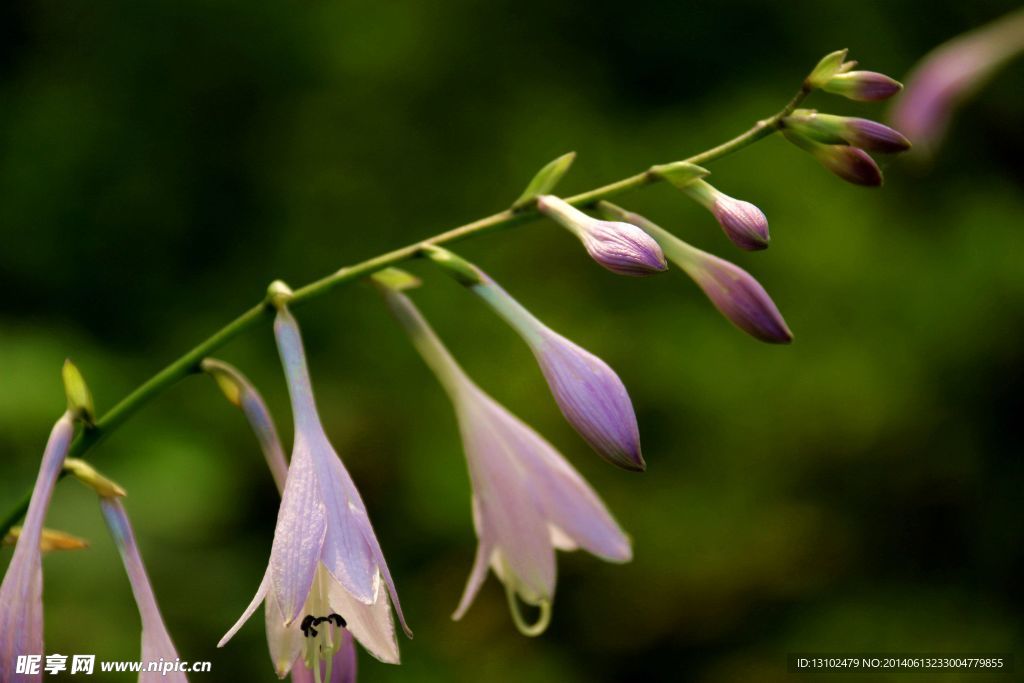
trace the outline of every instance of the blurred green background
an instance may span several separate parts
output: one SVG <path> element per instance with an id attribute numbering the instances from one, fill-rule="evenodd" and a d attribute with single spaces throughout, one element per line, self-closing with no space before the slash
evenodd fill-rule
<path id="1" fill-rule="evenodd" d="M 413 296 L 480 385 L 545 434 L 594 485 L 635 541 L 635 562 L 614 567 L 585 554 L 561 554 L 554 622 L 540 640 L 518 636 L 493 577 L 461 624 L 449 621 L 474 556 L 468 482 L 453 415 L 444 395 L 369 287 L 349 286 L 299 309 L 326 429 L 364 495 L 417 638 L 402 642 L 403 667 L 389 667 L 360 654 L 362 681 L 697 681 L 812 680 L 786 673 L 785 654 L 794 651 L 1013 651 L 1022 636 L 1022 368 L 1024 364 L 1024 132 L 1024 64 L 1015 64 L 960 115 L 941 154 L 928 170 L 886 159 L 887 186 L 878 192 L 843 184 L 794 147 L 774 138 L 711 166 L 719 188 L 760 205 L 772 222 L 773 246 L 766 253 L 737 253 L 707 213 L 666 186 L 628 196 L 621 203 L 750 270 L 768 288 L 797 336 L 791 347 L 762 346 L 731 327 L 678 271 L 648 280 L 618 278 L 591 263 L 570 234 L 544 221 L 458 245 L 544 321 L 608 361 L 631 387 L 650 470 L 641 476 L 617 471 L 594 456 L 559 415 L 528 350 L 494 315 L 445 277 L 416 264 L 427 285 Z M 931 46 L 1012 9 L 1013 2 L 760 3 L 455 1 L 270 2 L 94 2 L 0 4 L 0 451 L 0 508 L 6 509 L 33 480 L 48 429 L 64 407 L 59 368 L 68 355 L 84 370 L 101 410 L 255 301 L 274 277 L 298 285 L 349 263 L 506 207 L 540 165 L 570 149 L 580 154 L 562 190 L 581 191 L 714 145 L 781 107 L 821 54 L 845 46 L 867 67 L 901 77 Z M 268 558 L 278 497 L 243 417 L 203 377 L 187 379 L 87 456 L 130 491 L 126 502 L 167 622 L 183 659 L 213 661 L 213 673 L 192 680 L 273 680 L 260 615 L 223 651 L 213 647 L 255 592 Z M 45 560 L 47 652 L 94 653 L 103 660 L 138 657 L 139 617 L 92 493 L 68 480 L 58 487 L 47 524 L 91 539 L 89 551 L 49 555 Z M 290 413 L 269 327 L 235 340 L 222 354 L 256 380 L 290 441 Z M 883 116 L 884 109 L 816 95 L 808 105 L 837 113 Z"/>

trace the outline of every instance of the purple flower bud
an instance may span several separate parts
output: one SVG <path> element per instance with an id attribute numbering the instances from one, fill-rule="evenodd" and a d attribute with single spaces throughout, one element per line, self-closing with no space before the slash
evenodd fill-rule
<path id="1" fill-rule="evenodd" d="M 788 343 L 792 341 L 792 334 L 777 308 L 763 287 L 745 271 L 731 263 L 707 253 L 694 249 L 692 254 L 688 272 L 722 314 L 739 328 L 758 339 L 770 343 Z"/>
<path id="2" fill-rule="evenodd" d="M 892 112 L 892 122 L 913 140 L 919 149 L 929 150 L 939 143 L 944 134 L 954 110 L 977 91 L 995 72 L 1024 50 L 1024 12 L 1014 12 L 995 21 L 950 40 L 929 53 L 914 69 L 908 79 L 907 92 L 897 103 Z"/>
<path id="3" fill-rule="evenodd" d="M 844 180 L 857 185 L 872 187 L 880 186 L 883 181 L 882 172 L 870 155 L 858 148 L 842 145 L 829 145 L 818 142 L 789 129 L 783 129 L 783 134 L 789 141 L 813 155 L 823 166 Z"/>
<path id="4" fill-rule="evenodd" d="M 768 222 L 763 212 L 754 204 L 728 196 L 703 180 L 696 180 L 683 187 L 683 191 L 711 211 L 728 238 L 738 247 L 745 250 L 761 250 L 767 248 L 770 240 Z"/>
<path id="5" fill-rule="evenodd" d="M 802 109 L 783 119 L 783 125 L 798 134 L 824 144 L 847 144 L 867 150 L 883 153 L 896 153 L 908 150 L 911 145 L 910 141 L 896 130 L 877 122 L 862 118 L 838 116 L 818 113 L 812 110 Z"/>
<path id="6" fill-rule="evenodd" d="M 565 418 L 599 455 L 611 463 L 628 470 L 641 471 L 645 469 L 636 417 L 626 389 L 616 373 L 602 360 L 547 327 L 487 276 L 483 275 L 484 281 L 470 288 L 488 303 L 522 336 L 533 352 L 556 401 Z"/>
<path id="7" fill-rule="evenodd" d="M 840 95 L 852 100 L 867 102 L 885 100 L 899 92 L 903 88 L 902 84 L 888 76 L 877 72 L 865 71 L 850 71 L 843 73 L 838 73 L 823 84 L 822 90 L 831 93 Z"/>
<path id="8" fill-rule="evenodd" d="M 774 303 L 761 285 L 745 271 L 731 263 L 695 248 L 643 217 L 606 202 L 601 202 L 601 208 L 605 213 L 622 217 L 642 227 L 656 238 L 662 246 L 667 256 L 698 284 L 718 310 L 735 325 L 752 336 L 762 341 L 782 344 L 792 342 L 792 334 Z"/>
<path id="9" fill-rule="evenodd" d="M 620 275 L 635 276 L 646 276 L 668 269 L 665 257 L 657 243 L 648 235 L 635 226 L 625 223 L 603 221 L 590 216 L 557 197 L 550 195 L 544 195 L 537 199 L 537 208 L 543 214 L 551 218 L 577 236 L 593 259 L 607 269 Z"/>

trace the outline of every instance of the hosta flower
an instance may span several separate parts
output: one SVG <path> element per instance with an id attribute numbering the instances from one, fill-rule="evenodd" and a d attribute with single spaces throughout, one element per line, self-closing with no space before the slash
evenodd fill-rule
<path id="1" fill-rule="evenodd" d="M 42 675 L 15 674 L 15 666 L 19 655 L 44 655 L 43 637 L 42 568 L 40 547 L 44 520 L 57 479 L 61 472 L 74 431 L 74 419 L 69 411 L 59 419 L 50 433 L 21 532 L 18 537 L 13 555 L 0 588 L 0 681 L 41 681 Z"/>
<path id="2" fill-rule="evenodd" d="M 430 257 L 486 302 L 515 329 L 532 351 L 560 409 L 567 420 L 598 454 L 613 464 L 631 470 L 643 470 L 645 466 L 641 452 L 638 427 L 634 411 L 626 389 L 619 377 L 604 361 L 547 327 L 480 269 L 449 251 L 438 247 L 431 247 L 427 252 Z"/>
<path id="3" fill-rule="evenodd" d="M 537 208 L 543 214 L 551 218 L 575 235 L 583 244 L 586 250 L 595 261 L 607 269 L 618 274 L 632 276 L 645 276 L 666 270 L 667 266 L 664 255 L 657 243 L 637 227 L 626 223 L 599 220 L 590 216 L 557 197 L 545 194 L 537 199 Z"/>
<path id="4" fill-rule="evenodd" d="M 798 109 L 791 115 L 784 118 L 782 122 L 785 127 L 803 136 L 824 144 L 847 144 L 867 150 L 883 153 L 896 153 L 908 150 L 911 146 L 910 141 L 899 132 L 883 124 L 868 119 L 822 114 L 812 110 Z"/>
<path id="5" fill-rule="evenodd" d="M 650 232 L 661 244 L 667 256 L 691 277 L 723 315 L 739 328 L 759 340 L 771 343 L 789 343 L 792 339 L 792 334 L 774 303 L 761 285 L 745 271 L 733 264 L 693 247 L 640 215 L 625 210 L 608 202 L 601 202 L 601 210 L 609 215 L 620 216 Z"/>
<path id="6" fill-rule="evenodd" d="M 767 248 L 770 240 L 768 222 L 763 212 L 754 204 L 733 198 L 723 193 L 705 181 L 699 179 L 685 185 L 681 189 L 711 212 L 727 236 L 736 246 L 746 250 L 759 250 Z"/>
<path id="7" fill-rule="evenodd" d="M 1024 51 L 1024 11 L 1017 11 L 996 21 L 947 42 L 930 52 L 914 69 L 908 79 L 906 92 L 893 109 L 891 121 L 923 149 L 932 148 L 941 140 L 954 110 L 975 93 L 1002 67 Z"/>
<path id="8" fill-rule="evenodd" d="M 295 439 L 268 567 L 254 600 L 218 645 L 224 645 L 264 601 L 271 654 L 278 676 L 285 677 L 301 653 L 307 668 L 332 665 L 349 632 L 373 655 L 384 662 L 398 663 L 399 655 L 391 611 L 392 602 L 404 629 L 411 635 L 406 625 L 395 588 L 360 495 L 325 434 L 317 412 L 298 325 L 285 306 L 280 306 L 275 323 L 275 333 L 288 385 L 295 421 Z"/>
<path id="9" fill-rule="evenodd" d="M 472 504 L 474 523 L 479 541 L 472 572 L 453 618 L 460 619 L 470 606 L 491 568 L 505 586 L 515 623 L 527 635 L 537 635 L 546 628 L 556 584 L 555 548 L 566 550 L 582 548 L 612 563 L 631 560 L 631 544 L 592 489 L 558 452 L 536 432 L 491 398 L 464 373 L 408 298 L 400 292 L 384 290 L 392 311 L 409 333 L 417 349 L 442 383 L 455 407 L 473 488 Z M 528 626 L 519 612 L 517 598 L 541 609 L 539 622 Z"/>
<path id="10" fill-rule="evenodd" d="M 177 662 L 178 655 L 168 633 L 159 609 L 136 543 L 133 531 L 122 503 L 118 498 L 102 497 L 100 503 L 105 520 L 121 555 L 142 621 L 142 638 L 141 657 L 144 667 L 151 662 Z M 138 680 L 142 683 L 156 683 L 160 681 L 185 682 L 188 678 L 181 672 L 141 671 Z"/>
<path id="11" fill-rule="evenodd" d="M 787 129 L 783 129 L 783 133 L 787 140 L 808 152 L 824 167 L 839 177 L 853 184 L 871 187 L 881 186 L 883 179 L 881 171 L 871 156 L 861 149 L 852 146 L 824 144 Z"/>

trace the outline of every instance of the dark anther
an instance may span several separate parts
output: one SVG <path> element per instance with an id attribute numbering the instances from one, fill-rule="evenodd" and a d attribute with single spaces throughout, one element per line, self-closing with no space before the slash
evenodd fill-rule
<path id="1" fill-rule="evenodd" d="M 327 616 L 315 617 L 312 615 L 307 615 L 302 621 L 300 627 L 306 637 L 317 637 L 318 631 L 314 628 L 324 622 L 332 623 L 336 624 L 340 627 L 344 627 L 348 624 L 343 617 L 335 613 L 333 613 Z"/>

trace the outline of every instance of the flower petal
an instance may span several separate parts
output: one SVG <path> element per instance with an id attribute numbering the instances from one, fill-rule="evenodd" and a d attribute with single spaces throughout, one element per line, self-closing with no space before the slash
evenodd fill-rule
<path id="1" fill-rule="evenodd" d="M 312 444 L 313 457 L 327 517 L 327 532 L 324 542 L 321 559 L 331 574 L 353 598 L 370 605 L 375 599 L 376 559 L 366 540 L 364 529 L 367 523 L 365 508 L 352 480 L 324 435 L 315 438 Z"/>
<path id="2" fill-rule="evenodd" d="M 298 616 L 308 596 L 324 543 L 327 530 L 325 507 L 321 500 L 314 464 L 309 450 L 302 441 L 297 439 L 278 516 L 270 559 L 271 591 L 278 601 L 278 607 L 288 623 Z"/>
<path id="3" fill-rule="evenodd" d="M 375 602 L 368 605 L 350 595 L 341 584 L 335 581 L 329 581 L 329 602 L 332 610 L 342 616 L 347 621 L 347 628 L 371 655 L 383 662 L 397 664 L 400 659 L 388 592 L 380 589 L 378 576 L 378 589 Z"/>
<path id="4" fill-rule="evenodd" d="M 494 550 L 488 531 L 482 525 L 482 521 L 480 517 L 479 504 L 475 494 L 472 499 L 472 504 L 474 524 L 479 540 L 475 555 L 473 566 L 462 596 L 458 605 L 452 616 L 452 620 L 460 620 L 471 605 L 485 580 L 490 567 Z"/>
<path id="5" fill-rule="evenodd" d="M 270 574 L 271 572 L 270 567 L 268 566 L 258 589 L 255 595 L 249 605 L 238 620 L 225 634 L 217 644 L 218 648 L 223 647 L 251 617 L 259 606 L 267 597 L 271 584 Z"/>
<path id="6" fill-rule="evenodd" d="M 524 600 L 535 604 L 542 599 L 551 599 L 554 593 L 556 573 L 554 552 L 547 527 L 533 489 L 533 474 L 523 460 L 522 450 L 533 446 L 530 436 L 540 439 L 533 430 L 480 390 L 476 389 L 459 402 L 458 412 L 470 473 L 479 507 L 481 523 L 493 536 L 495 548 L 502 553 L 513 576 L 508 577 Z"/>
<path id="7" fill-rule="evenodd" d="M 265 627 L 270 655 L 278 678 L 284 678 L 292 669 L 303 647 L 304 635 L 298 624 L 285 625 L 285 617 L 278 607 L 278 601 L 272 597 L 265 601 Z"/>

